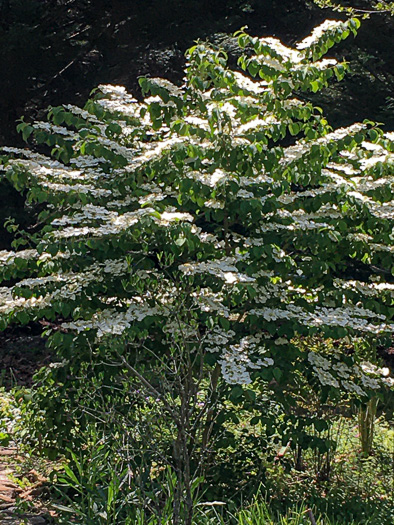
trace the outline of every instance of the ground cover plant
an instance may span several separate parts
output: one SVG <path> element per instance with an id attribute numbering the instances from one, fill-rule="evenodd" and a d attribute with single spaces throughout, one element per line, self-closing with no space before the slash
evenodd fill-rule
<path id="1" fill-rule="evenodd" d="M 71 460 L 62 479 L 81 506 L 70 512 L 85 523 L 129 523 L 131 507 L 153 523 L 170 512 L 174 523 L 191 524 L 203 499 L 236 503 L 254 494 L 267 477 L 267 460 L 274 461 L 275 446 L 296 451 L 300 471 L 304 452 L 312 448 L 327 459 L 334 442 L 328 433 L 337 407 L 361 406 L 366 454 L 370 450 L 375 412 L 364 408 L 386 399 L 394 381 L 377 357 L 376 346 L 388 346 L 393 328 L 393 133 L 384 133 L 371 121 L 333 130 L 318 107 L 303 101 L 303 92 L 316 92 L 344 76 L 347 64 L 323 57 L 334 44 L 357 32 L 359 20 L 326 21 L 292 50 L 274 38 L 255 38 L 242 31 L 238 32 L 238 69 L 229 68 L 226 52 L 201 42 L 189 50 L 184 84 L 178 87 L 163 79 L 140 79 L 144 100 L 136 101 L 120 86 L 100 86 L 83 109 L 69 105 L 51 108 L 47 122 L 19 123 L 19 132 L 35 146 L 31 149 L 2 148 L 2 173 L 25 197 L 37 220 L 24 231 L 10 221 L 15 251 L 1 251 L 0 327 L 40 322 L 57 360 L 37 374 L 32 399 L 23 409 L 29 435 L 49 457 L 65 452 Z"/>

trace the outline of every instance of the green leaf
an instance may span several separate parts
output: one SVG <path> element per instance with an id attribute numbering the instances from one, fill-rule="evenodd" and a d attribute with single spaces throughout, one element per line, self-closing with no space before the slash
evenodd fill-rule
<path id="1" fill-rule="evenodd" d="M 315 429 L 319 432 L 321 432 L 327 430 L 328 426 L 327 422 L 325 420 L 321 419 L 317 419 L 313 422 Z"/>
<path id="2" fill-rule="evenodd" d="M 27 125 L 23 127 L 22 132 L 22 136 L 24 141 L 27 142 L 28 139 L 33 132 L 34 130 L 33 126 Z"/>
<path id="3" fill-rule="evenodd" d="M 179 237 L 179 238 L 175 240 L 175 244 L 180 247 L 184 245 L 186 241 L 186 238 L 184 237 Z"/>
<path id="4" fill-rule="evenodd" d="M 72 470 L 71 469 L 68 465 L 64 465 L 64 472 L 67 477 L 67 481 L 71 481 L 74 485 L 73 484 L 73 488 L 79 492 L 81 490 L 79 481 Z"/>
<path id="5" fill-rule="evenodd" d="M 0 432 L 0 445 L 3 447 L 8 447 L 9 444 L 11 440 L 11 436 L 7 433 L 3 432 Z"/>
<path id="6" fill-rule="evenodd" d="M 310 84 L 312 90 L 315 94 L 320 89 L 320 85 L 318 81 L 312 81 Z"/>
<path id="7" fill-rule="evenodd" d="M 248 70 L 251 76 L 255 77 L 259 71 L 259 64 L 253 61 L 250 61 L 248 65 Z"/>
<path id="8" fill-rule="evenodd" d="M 295 123 L 290 123 L 288 126 L 289 131 L 292 136 L 294 136 L 298 134 L 300 130 L 300 128 L 299 124 Z"/>
<path id="9" fill-rule="evenodd" d="M 233 387 L 230 393 L 229 398 L 233 403 L 238 403 L 242 397 L 243 395 L 243 389 L 241 386 L 237 385 Z"/>
<path id="10" fill-rule="evenodd" d="M 272 373 L 275 379 L 280 383 L 281 380 L 283 376 L 283 372 L 278 368 L 274 368 L 272 371 Z"/>

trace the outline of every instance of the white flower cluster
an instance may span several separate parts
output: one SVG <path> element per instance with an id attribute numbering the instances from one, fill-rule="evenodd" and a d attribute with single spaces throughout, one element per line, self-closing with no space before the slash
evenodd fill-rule
<path id="1" fill-rule="evenodd" d="M 99 85 L 98 89 L 106 96 L 97 102 L 106 110 L 112 113 L 120 113 L 126 116 L 133 117 L 138 117 L 139 115 L 140 106 L 135 99 L 135 98 L 130 95 L 123 86 L 107 85 Z"/>
<path id="2" fill-rule="evenodd" d="M 324 386 L 330 386 L 336 388 L 340 388 L 340 382 L 330 371 L 330 369 L 335 371 L 341 378 L 341 383 L 347 391 L 352 391 L 356 392 L 359 388 L 359 394 L 364 396 L 364 392 L 356 385 L 352 381 L 348 380 L 352 371 L 345 363 L 337 362 L 333 365 L 328 359 L 317 353 L 312 351 L 308 353 L 308 360 L 312 365 L 314 371 L 321 384 Z"/>
<path id="3" fill-rule="evenodd" d="M 51 222 L 52 226 L 62 226 L 85 223 L 88 222 L 104 221 L 111 217 L 111 214 L 108 209 L 101 206 L 97 206 L 92 204 L 86 204 L 81 210 L 81 211 L 72 215 L 65 215 L 61 218 L 55 219 Z M 115 216 L 115 214 L 112 214 L 112 217 Z M 116 217 L 118 214 L 116 213 Z"/>
<path id="4" fill-rule="evenodd" d="M 93 198 L 93 199 L 105 197 L 110 197 L 112 193 L 111 190 L 104 189 L 100 188 L 96 188 L 95 186 L 86 184 L 66 184 L 46 182 L 41 183 L 42 188 L 45 188 L 48 192 L 57 193 L 62 193 L 67 194 L 71 192 L 87 195 Z"/>
<path id="5" fill-rule="evenodd" d="M 77 140 L 79 137 L 77 133 L 69 130 L 68 128 L 62 126 L 58 126 L 48 122 L 37 121 L 33 124 L 33 128 L 64 136 Z"/>
<path id="6" fill-rule="evenodd" d="M 50 300 L 46 297 L 40 296 L 36 297 L 32 297 L 28 299 L 21 297 L 15 297 L 13 294 L 13 288 L 4 287 L 0 287 L 0 316 L 7 317 L 11 314 L 17 313 L 23 311 L 30 311 L 43 308 L 51 304 Z"/>
<path id="7" fill-rule="evenodd" d="M 368 362 L 364 362 L 360 364 L 362 371 L 366 373 L 363 375 L 363 382 L 367 383 L 369 388 L 375 388 L 370 385 L 376 385 L 376 383 L 382 383 L 390 388 L 394 388 L 394 378 L 390 376 L 390 369 L 387 367 L 379 367 Z M 375 377 L 366 376 L 365 374 L 370 374 Z"/>
<path id="8" fill-rule="evenodd" d="M 186 173 L 187 177 L 194 180 L 197 180 L 203 184 L 210 187 L 215 187 L 219 183 L 228 179 L 229 175 L 225 171 L 221 169 L 217 169 L 212 173 L 202 173 L 198 171 L 191 171 Z"/>
<path id="9" fill-rule="evenodd" d="M 20 281 L 11 289 L 11 296 L 7 300 L 7 308 L 9 311 L 12 306 L 12 296 L 16 308 L 30 310 L 33 305 L 35 309 L 40 309 L 40 304 L 43 307 L 56 301 L 76 301 L 83 292 L 93 283 L 100 283 L 109 278 L 104 274 L 111 274 L 112 277 L 117 277 L 125 275 L 128 270 L 128 263 L 124 260 L 107 260 L 99 264 L 96 263 L 86 268 L 84 272 L 76 273 L 68 272 L 33 278 L 24 279 Z M 33 297 L 29 300 L 24 300 L 23 297 L 19 297 L 19 290 L 26 287 L 32 289 L 39 288 L 43 289 L 40 293 L 42 294 L 39 300 Z M 50 291 L 49 284 L 56 285 L 60 284 L 60 287 Z"/>
<path id="10" fill-rule="evenodd" d="M 63 107 L 69 112 L 78 117 L 79 117 L 84 120 L 93 124 L 97 124 L 99 125 L 103 123 L 91 113 L 77 106 L 70 104 L 65 104 Z"/>
<path id="11" fill-rule="evenodd" d="M 17 252 L 4 250 L 0 251 L 0 261 L 1 265 L 11 265 L 15 263 L 15 259 L 18 258 L 26 260 L 38 259 L 38 254 L 37 250 L 33 249 L 27 249 L 25 250 L 21 250 Z"/>
<path id="12" fill-rule="evenodd" d="M 105 273 L 109 273 L 113 276 L 118 276 L 123 275 L 127 272 L 128 266 L 127 261 L 123 260 L 105 260 L 103 266 L 103 270 Z"/>
<path id="13" fill-rule="evenodd" d="M 349 305 L 345 307 L 333 308 L 315 306 L 312 312 L 294 304 L 289 304 L 279 308 L 274 308 L 268 307 L 250 310 L 248 314 L 258 316 L 269 322 L 280 320 L 284 320 L 293 319 L 304 325 L 318 327 L 328 326 L 339 327 L 347 327 L 357 331 L 375 333 L 390 332 L 394 330 L 394 325 L 390 323 L 384 323 L 376 324 L 372 321 L 379 320 L 385 321 L 386 317 L 370 310 L 355 306 Z"/>
<path id="14" fill-rule="evenodd" d="M 172 222 L 183 221 L 192 222 L 194 221 L 194 217 L 189 213 L 184 213 L 172 211 L 165 211 L 161 213 L 159 224 L 163 225 L 167 225 L 171 223 Z"/>
<path id="15" fill-rule="evenodd" d="M 230 315 L 230 309 L 223 304 L 223 295 L 219 293 L 215 293 L 209 288 L 202 288 L 197 292 L 192 292 L 192 296 L 196 305 L 204 312 L 214 312 L 223 317 L 228 318 Z"/>
<path id="16" fill-rule="evenodd" d="M 87 179 L 87 177 L 92 178 L 93 180 L 98 178 L 97 170 L 100 169 L 100 165 L 107 162 L 104 157 L 94 157 L 90 155 L 81 155 L 77 157 L 70 159 L 70 164 L 82 170 L 86 170 L 88 168 L 95 168 L 94 173 L 84 174 L 84 178 Z M 102 177 L 106 176 L 102 172 Z"/>
<path id="17" fill-rule="evenodd" d="M 154 316 L 161 316 L 166 315 L 166 311 L 160 306 L 152 307 L 142 303 L 141 304 L 135 303 L 130 305 L 126 311 L 120 311 L 109 308 L 105 310 L 96 312 L 90 319 L 86 320 L 79 319 L 72 322 L 62 324 L 62 328 L 80 333 L 94 330 L 98 341 L 105 336 L 112 335 L 120 335 L 132 325 L 132 323 L 141 321 L 147 317 Z"/>
<path id="18" fill-rule="evenodd" d="M 270 222 L 264 222 L 260 224 L 260 232 L 263 233 L 271 231 L 282 230 L 296 231 L 317 230 L 324 228 L 328 230 L 334 230 L 333 226 L 324 222 L 317 222 L 309 219 L 307 214 L 302 210 L 292 214 L 286 210 L 279 210 L 277 214 L 278 218 L 289 218 L 292 222 L 289 224 L 284 224 L 273 220 Z"/>
<path id="19" fill-rule="evenodd" d="M 67 227 L 54 232 L 51 235 L 56 238 L 73 238 L 90 236 L 91 237 L 103 237 L 117 234 L 125 230 L 138 223 L 141 217 L 150 215 L 155 211 L 151 208 L 143 208 L 132 212 L 127 212 L 121 215 L 116 212 L 108 212 L 106 215 L 102 214 L 100 217 L 104 224 L 100 226 Z"/>
<path id="20" fill-rule="evenodd" d="M 351 393 L 355 393 L 359 396 L 365 396 L 366 392 L 355 381 L 359 382 L 366 390 L 378 390 L 385 386 L 394 387 L 394 379 L 388 377 L 390 373 L 389 368 L 380 368 L 368 362 L 361 363 L 361 368 L 356 364 L 349 366 L 340 360 L 340 356 L 331 356 L 331 360 L 313 351 L 308 353 L 308 360 L 311 364 L 314 372 L 322 385 L 338 388 L 342 387 L 347 391 Z"/>
<path id="21" fill-rule="evenodd" d="M 394 284 L 387 283 L 383 282 L 363 282 L 354 280 L 350 280 L 346 281 L 345 280 L 335 279 L 334 282 L 334 286 L 347 290 L 353 291 L 363 295 L 373 297 L 373 296 L 378 297 L 382 295 L 382 292 L 390 294 L 392 296 L 394 296 Z"/>
<path id="22" fill-rule="evenodd" d="M 341 28 L 345 29 L 343 22 L 334 20 L 325 20 L 324 22 L 312 30 L 312 34 L 297 44 L 296 47 L 299 51 L 300 50 L 308 49 L 317 44 L 320 40 L 327 32 L 331 32 L 334 30 Z"/>
<path id="23" fill-rule="evenodd" d="M 255 353 L 258 348 L 261 347 L 261 338 L 254 336 L 246 336 L 237 344 L 232 344 L 223 352 L 219 361 L 223 376 L 226 382 L 233 384 L 248 384 L 252 382 L 249 370 L 253 369 L 257 370 L 263 367 L 273 366 L 274 360 L 268 357 L 259 358 L 254 361 L 250 358 L 250 353 Z M 264 352 L 264 348 L 260 349 Z"/>
<path id="24" fill-rule="evenodd" d="M 255 281 L 255 279 L 239 272 L 235 265 L 236 260 L 233 258 L 225 258 L 207 262 L 195 263 L 187 263 L 179 266 L 179 269 L 186 275 L 204 274 L 202 273 L 210 274 L 223 280 L 225 283 L 230 285 L 238 283 L 250 283 Z"/>
<path id="25" fill-rule="evenodd" d="M 265 53 L 269 56 L 276 57 L 279 61 L 296 63 L 300 61 L 302 58 L 301 54 L 297 52 L 297 51 L 282 44 L 280 40 L 272 37 L 266 37 L 258 40 L 264 47 Z"/>
<path id="26" fill-rule="evenodd" d="M 267 128 L 270 129 L 274 125 L 278 126 L 282 123 L 278 119 L 271 115 L 263 119 L 259 118 L 256 118 L 250 121 L 249 122 L 238 127 L 237 133 L 242 136 L 243 135 L 251 130 L 259 130 Z"/>
<path id="27" fill-rule="evenodd" d="M 232 330 L 225 330 L 217 326 L 207 333 L 204 338 L 204 349 L 209 352 L 214 353 L 222 353 L 224 349 L 228 346 L 231 340 L 237 334 Z"/>
<path id="28" fill-rule="evenodd" d="M 266 83 L 260 81 L 258 82 L 252 80 L 236 70 L 233 74 L 237 84 L 239 88 L 248 92 L 255 95 L 259 95 L 265 92 L 266 88 Z"/>

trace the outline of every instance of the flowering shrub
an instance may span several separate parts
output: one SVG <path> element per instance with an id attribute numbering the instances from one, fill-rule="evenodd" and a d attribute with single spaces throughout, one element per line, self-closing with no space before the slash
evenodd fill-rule
<path id="1" fill-rule="evenodd" d="M 291 383 L 295 370 L 308 371 L 323 390 L 338 389 L 362 396 L 394 380 L 338 354 L 327 358 L 311 352 L 305 357 L 293 338 L 317 334 L 336 339 L 359 335 L 376 337 L 392 333 L 393 293 L 393 167 L 394 133 L 383 133 L 372 121 L 332 130 L 321 111 L 296 93 L 320 91 L 331 80 L 342 80 L 347 64 L 323 57 L 333 45 L 358 31 L 358 19 L 325 22 L 292 50 L 274 38 L 257 38 L 240 31 L 237 35 L 242 54 L 238 62 L 240 70 L 230 69 L 225 52 L 200 42 L 189 50 L 185 81 L 181 88 L 164 79 L 144 78 L 139 81 L 146 98 L 140 103 L 119 86 L 100 86 L 83 109 L 70 105 L 50 109 L 47 122 L 19 123 L 19 129 L 26 141 L 33 136 L 39 150 L 2 148 L 2 175 L 27 196 L 27 203 L 42 206 L 36 226 L 15 239 L 15 251 L 1 251 L 0 327 L 3 331 L 9 324 L 43 320 L 49 323 L 49 343 L 64 360 L 52 371 L 67 370 L 90 355 L 101 359 L 111 347 L 127 362 L 137 347 L 162 357 L 181 347 L 188 356 L 199 355 L 209 372 L 219 367 L 224 381 L 236 388 L 257 381 L 278 385 Z"/>

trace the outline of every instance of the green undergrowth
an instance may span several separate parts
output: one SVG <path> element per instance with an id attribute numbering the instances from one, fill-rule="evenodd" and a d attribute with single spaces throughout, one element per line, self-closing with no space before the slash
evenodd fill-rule
<path id="1" fill-rule="evenodd" d="M 328 457 L 306 450 L 301 467 L 295 469 L 295 453 L 290 450 L 278 461 L 267 462 L 264 466 L 264 480 L 253 496 L 234 490 L 233 496 L 223 501 L 212 501 L 213 487 L 201 480 L 197 481 L 194 522 L 198 525 L 223 524 L 227 525 L 272 524 L 306 525 L 311 523 L 307 510 L 311 509 L 318 525 L 391 525 L 394 521 L 394 428 L 382 417 L 375 423 L 375 436 L 372 454 L 366 458 L 361 454 L 359 432 L 356 418 L 341 417 L 333 429 L 333 436 L 336 444 L 330 454 L 330 472 L 325 472 L 323 463 Z M 159 525 L 172 523 L 172 498 L 175 487 L 175 478 L 168 472 L 160 489 L 167 496 L 159 518 L 139 511 L 139 495 L 133 488 L 132 480 L 127 479 L 127 471 L 119 472 L 115 451 L 111 452 L 104 446 L 104 439 L 99 443 L 92 444 L 88 454 L 83 456 L 74 451 L 64 474 L 57 477 L 56 489 L 60 503 L 58 509 L 65 524 L 78 523 L 69 516 L 79 517 L 87 525 L 113 523 Z M 154 507 L 155 490 L 160 492 L 153 482 L 149 496 Z"/>
<path id="2" fill-rule="evenodd" d="M 372 454 L 365 458 L 361 451 L 357 417 L 339 417 L 331 430 L 331 437 L 334 444 L 329 456 L 306 449 L 297 465 L 297 450 L 290 447 L 279 457 L 272 461 L 266 460 L 262 468 L 264 475 L 257 491 L 252 492 L 246 483 L 244 491 L 234 489 L 233 494 L 219 500 L 214 499 L 217 493 L 209 482 L 200 479 L 196 481 L 194 524 L 199 525 L 242 525 L 257 524 L 306 525 L 311 523 L 308 512 L 310 508 L 318 525 L 391 525 L 394 521 L 394 427 L 383 415 L 375 422 L 375 434 Z M 161 487 L 151 479 L 151 488 L 143 495 L 138 492 L 124 465 L 120 464 L 116 443 L 104 435 L 98 436 L 89 428 L 85 433 L 85 445 L 79 450 L 67 450 L 68 460 L 59 459 L 48 466 L 48 461 L 41 461 L 38 447 L 23 445 L 27 431 L 19 409 L 29 397 L 29 391 L 25 389 L 10 393 L 2 392 L 1 425 L 9 443 L 17 445 L 24 459 L 18 470 L 20 476 L 30 468 L 43 469 L 50 480 L 49 491 L 53 507 L 58 512 L 58 524 L 103 525 L 117 524 L 132 525 L 164 525 L 172 523 L 173 497 L 176 487 L 175 476 L 169 470 L 161 479 Z M 154 495 L 160 494 L 160 512 Z M 272 443 L 272 452 L 279 452 L 276 444 Z M 141 497 L 145 498 L 145 511 L 141 503 Z"/>
<path id="3" fill-rule="evenodd" d="M 294 457 L 267 467 L 267 480 L 264 488 L 266 497 L 270 498 L 270 507 L 280 510 L 291 507 L 296 501 L 305 501 L 311 506 L 327 516 L 327 523 L 388 524 L 394 523 L 394 430 L 392 425 L 382 418 L 375 423 L 375 436 L 372 454 L 366 458 L 361 452 L 359 429 L 356 419 L 340 418 L 332 431 L 335 444 L 329 458 L 329 464 L 327 468 L 327 456 L 320 455 L 315 451 L 306 451 L 300 470 L 294 467 Z"/>

